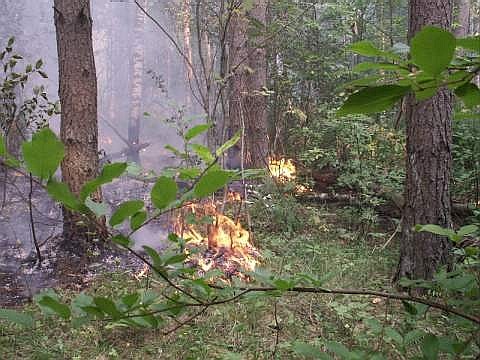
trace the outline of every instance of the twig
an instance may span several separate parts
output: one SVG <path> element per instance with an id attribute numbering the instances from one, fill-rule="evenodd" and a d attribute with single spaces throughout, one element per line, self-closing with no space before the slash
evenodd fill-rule
<path id="1" fill-rule="evenodd" d="M 41 267 L 43 259 L 41 253 L 36 234 L 34 219 L 33 214 L 32 202 L 33 190 L 33 177 L 31 173 L 29 175 L 29 183 L 30 187 L 29 191 L 28 202 L 29 209 L 30 223 L 32 235 L 32 237 L 36 251 L 38 260 L 38 264 L 40 268 Z"/>

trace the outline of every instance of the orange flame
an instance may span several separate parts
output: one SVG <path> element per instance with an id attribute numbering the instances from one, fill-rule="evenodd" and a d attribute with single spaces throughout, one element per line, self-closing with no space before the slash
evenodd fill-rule
<path id="1" fill-rule="evenodd" d="M 174 225 L 174 232 L 179 236 L 185 239 L 189 247 L 197 247 L 206 246 L 209 256 L 198 254 L 193 255 L 191 259 L 194 262 L 205 272 L 215 267 L 224 268 L 235 268 L 236 272 L 242 270 L 253 271 L 257 263 L 256 258 L 259 252 L 250 244 L 250 234 L 247 230 L 243 228 L 239 221 L 235 221 L 218 211 L 216 204 L 211 203 L 194 204 L 190 204 L 178 215 Z M 237 193 L 233 193 L 229 196 L 227 193 L 227 200 L 239 201 L 241 196 Z M 186 225 L 185 220 L 188 215 L 192 220 L 194 214 L 194 222 Z M 215 259 L 222 257 L 222 264 L 216 265 Z"/>
<path id="2" fill-rule="evenodd" d="M 296 177 L 296 168 L 292 160 L 293 159 L 287 159 L 283 158 L 277 159 L 270 158 L 268 166 L 269 170 L 273 177 L 277 178 L 281 181 L 293 181 Z"/>

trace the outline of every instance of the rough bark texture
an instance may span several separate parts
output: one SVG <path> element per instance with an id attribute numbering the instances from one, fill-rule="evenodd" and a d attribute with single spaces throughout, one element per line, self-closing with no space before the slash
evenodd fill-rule
<path id="1" fill-rule="evenodd" d="M 452 227 L 451 212 L 451 202 L 449 186 L 451 174 L 452 160 L 452 94 L 446 89 L 442 89 L 433 97 L 425 101 L 417 101 L 412 94 L 407 99 L 406 123 L 407 127 L 407 154 L 405 202 L 403 217 L 400 262 L 398 268 L 396 278 L 405 277 L 419 279 L 431 279 L 440 265 L 448 264 L 450 245 L 447 239 L 425 232 L 415 232 L 413 228 L 418 224 L 437 224 L 444 227 Z M 446 29 L 450 29 L 452 21 L 453 0 L 410 0 L 409 39 L 425 25 L 435 25 Z"/>
<path id="2" fill-rule="evenodd" d="M 470 9 L 471 7 L 470 0 L 455 0 L 455 14 L 456 16 L 455 21 L 456 25 L 455 30 L 455 36 L 460 37 L 464 37 L 468 35 L 470 31 Z"/>
<path id="3" fill-rule="evenodd" d="M 59 94 L 62 108 L 60 137 L 65 146 L 65 157 L 61 166 L 63 180 L 74 194 L 78 195 L 83 185 L 88 181 L 96 177 L 98 168 L 98 138 L 97 115 L 97 84 L 92 42 L 92 23 L 89 0 L 55 0 L 55 23 L 57 35 L 57 45 L 59 64 Z M 63 249 L 83 257 L 85 256 L 85 251 L 89 246 L 88 239 L 99 236 L 98 231 L 102 228 L 101 224 L 92 225 L 79 215 L 64 209 L 63 214 L 64 225 L 63 230 L 64 240 L 61 245 Z M 100 192 L 94 195 L 95 200 L 99 200 L 101 196 Z"/>
<path id="4" fill-rule="evenodd" d="M 268 131 L 266 105 L 266 98 L 263 94 L 263 90 L 266 86 L 266 52 L 263 46 L 261 37 L 247 38 L 248 25 L 247 16 L 238 13 L 234 15 L 230 28 L 230 43 L 229 66 L 232 73 L 230 80 L 229 110 L 230 134 L 234 133 L 239 129 L 245 129 L 242 137 L 244 164 L 246 168 L 257 167 L 265 167 L 268 154 Z M 247 15 L 265 25 L 266 17 L 266 6 L 264 0 L 257 0 Z"/>

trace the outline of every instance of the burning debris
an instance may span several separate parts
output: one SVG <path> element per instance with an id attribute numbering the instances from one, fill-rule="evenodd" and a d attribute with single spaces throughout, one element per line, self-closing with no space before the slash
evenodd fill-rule
<path id="1" fill-rule="evenodd" d="M 220 205 L 210 201 L 203 203 L 194 203 L 190 204 L 180 211 L 174 224 L 174 232 L 187 241 L 187 251 L 191 250 L 188 262 L 198 267 L 204 272 L 214 269 L 220 270 L 229 278 L 236 276 L 244 277 L 242 271 L 254 271 L 259 254 L 250 241 L 250 233 L 241 225 L 237 215 L 235 220 L 222 213 L 219 209 Z M 226 195 L 226 202 L 242 204 L 240 194 L 231 192 Z M 195 247 L 202 250 L 197 252 L 192 251 Z"/>
<path id="2" fill-rule="evenodd" d="M 296 181 L 297 170 L 295 165 L 292 159 L 281 158 L 277 159 L 271 158 L 270 157 L 268 166 L 271 176 L 281 183 L 292 182 Z M 308 187 L 301 184 L 295 184 L 295 191 L 297 194 L 311 192 L 312 190 Z"/>

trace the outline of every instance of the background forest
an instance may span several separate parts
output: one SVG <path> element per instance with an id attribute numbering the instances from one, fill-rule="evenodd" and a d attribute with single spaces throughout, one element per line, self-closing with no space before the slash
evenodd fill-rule
<path id="1" fill-rule="evenodd" d="M 480 359 L 480 2 L 476 0 L 310 0 L 3 0 L 0 27 L 0 359 Z"/>

